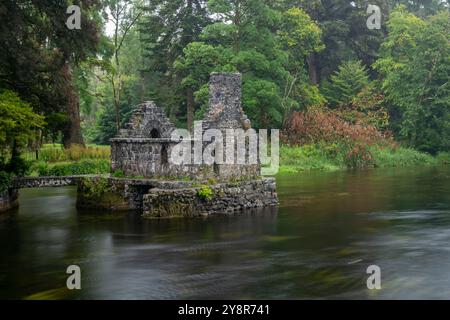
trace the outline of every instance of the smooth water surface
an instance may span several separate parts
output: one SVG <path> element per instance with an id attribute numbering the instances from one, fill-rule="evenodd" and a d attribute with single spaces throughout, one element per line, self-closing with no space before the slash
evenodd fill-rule
<path id="1" fill-rule="evenodd" d="M 277 177 L 280 207 L 246 212 L 237 215 L 206 218 L 147 220 L 132 214 L 108 215 L 91 212 L 79 212 L 75 209 L 76 189 L 71 187 L 58 188 L 26 189 L 20 191 L 20 209 L 15 212 L 0 215 L 0 298 L 39 299 L 269 299 L 374 299 L 450 298 L 450 167 L 432 167 L 349 172 L 288 174 Z M 66 267 L 73 264 L 81 266 L 82 289 L 70 291 L 66 287 Z M 382 290 L 367 290 L 367 267 L 373 263 L 381 268 Z"/>

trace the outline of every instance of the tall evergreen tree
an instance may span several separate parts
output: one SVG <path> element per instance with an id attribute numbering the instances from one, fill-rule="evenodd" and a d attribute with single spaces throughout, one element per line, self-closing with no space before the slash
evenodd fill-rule
<path id="1" fill-rule="evenodd" d="M 2 44 L 0 48 L 0 86 L 18 92 L 21 98 L 30 103 L 35 111 L 53 118 L 63 119 L 59 125 L 53 128 L 63 130 L 63 141 L 66 146 L 73 144 L 83 144 L 83 138 L 81 132 L 79 110 L 79 98 L 74 86 L 72 70 L 75 65 L 89 56 L 95 54 L 98 40 L 99 22 L 98 8 L 100 2 L 90 0 L 68 1 L 52 1 L 6 0 L 0 4 L 0 40 Z M 73 4 L 81 7 L 81 29 L 70 30 L 65 24 L 69 16 L 66 12 L 68 7 Z M 65 117 L 55 117 L 59 114 Z"/>
<path id="2" fill-rule="evenodd" d="M 366 69 L 362 64 L 361 61 L 348 61 L 340 65 L 338 70 L 331 76 L 329 81 L 325 82 L 323 86 L 323 92 L 328 102 L 331 107 L 336 107 L 349 104 L 361 91 L 369 86 L 370 82 L 368 73 Z"/>
<path id="3" fill-rule="evenodd" d="M 192 126 L 194 114 L 194 93 L 190 88 L 181 86 L 181 79 L 174 73 L 174 63 L 182 54 L 185 47 L 190 43 L 199 39 L 200 33 L 210 20 L 209 14 L 207 13 L 205 0 L 155 0 L 143 7 L 145 14 L 140 27 L 145 59 L 145 68 L 152 80 L 153 87 L 147 88 L 154 93 L 154 99 L 165 103 L 172 118 L 178 115 L 186 118 L 188 127 Z"/>

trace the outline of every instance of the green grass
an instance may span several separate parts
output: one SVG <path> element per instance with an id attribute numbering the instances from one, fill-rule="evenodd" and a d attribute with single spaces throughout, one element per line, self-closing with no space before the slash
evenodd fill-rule
<path id="1" fill-rule="evenodd" d="M 45 144 L 39 149 L 38 153 L 39 161 L 50 162 L 80 161 L 86 159 L 104 159 L 106 160 L 110 158 L 110 146 L 92 145 L 88 145 L 84 148 L 79 146 L 73 146 L 68 149 L 64 149 L 61 144 Z M 30 161 L 36 161 L 36 152 L 34 151 L 23 152 L 22 156 L 25 160 Z"/>
<path id="2" fill-rule="evenodd" d="M 31 170 L 31 176 L 66 176 L 73 175 L 96 174 L 106 174 L 110 172 L 110 164 L 109 160 L 101 159 L 85 159 L 80 161 L 74 162 L 63 162 L 55 163 L 37 162 L 32 165 Z"/>
<path id="3" fill-rule="evenodd" d="M 280 172 L 294 172 L 316 170 L 333 171 L 343 169 L 344 165 L 337 159 L 331 159 L 325 155 L 325 153 L 321 149 L 314 145 L 306 145 L 299 147 L 291 147 L 283 145 L 280 148 Z"/>
<path id="4" fill-rule="evenodd" d="M 341 150 L 339 146 L 334 144 L 328 145 L 306 145 L 293 147 L 284 145 L 280 146 L 280 173 L 292 172 L 298 172 L 316 170 L 329 171 L 344 170 L 348 168 L 345 158 L 345 151 Z M 402 167 L 422 165 L 429 165 L 450 164 L 450 153 L 441 153 L 435 157 L 431 155 L 408 148 L 402 147 L 395 148 L 375 146 L 370 146 L 369 150 L 372 157 L 371 161 L 368 167 L 377 167 L 381 168 L 388 167 Z"/>
<path id="5" fill-rule="evenodd" d="M 429 154 L 420 152 L 416 150 L 408 148 L 400 147 L 395 149 L 387 148 L 382 148 L 374 146 L 370 148 L 372 154 L 375 161 L 375 166 L 380 168 L 387 167 L 403 167 L 421 165 L 430 165 L 439 164 L 438 159 Z"/>
<path id="6" fill-rule="evenodd" d="M 39 161 L 34 160 L 34 152 L 25 153 L 25 159 L 32 161 L 31 176 L 55 176 L 89 174 L 105 174 L 110 173 L 110 146 L 88 145 L 86 149 L 75 147 L 68 150 L 63 149 L 62 145 L 45 144 L 39 152 Z M 280 173 L 308 171 L 314 170 L 329 171 L 343 170 L 349 168 L 345 158 L 345 151 L 337 144 L 322 144 L 318 145 L 306 145 L 293 147 L 284 145 L 280 145 Z M 368 149 L 372 157 L 371 167 L 401 167 L 421 165 L 427 165 L 450 164 L 450 153 L 441 153 L 435 157 L 409 148 L 400 147 L 396 148 L 372 146 Z M 124 173 L 118 172 L 112 176 L 122 177 Z"/>

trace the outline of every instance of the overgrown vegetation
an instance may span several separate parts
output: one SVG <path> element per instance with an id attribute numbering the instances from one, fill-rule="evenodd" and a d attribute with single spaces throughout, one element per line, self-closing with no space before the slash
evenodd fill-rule
<path id="1" fill-rule="evenodd" d="M 86 146 L 85 141 L 105 145 L 128 120 L 135 105 L 145 100 L 154 100 L 178 127 L 192 127 L 192 122 L 202 116 L 208 101 L 208 82 L 210 71 L 238 72 L 242 74 L 242 106 L 256 128 L 282 128 L 283 142 L 298 151 L 298 162 L 307 167 L 335 167 L 366 168 L 385 164 L 428 162 L 429 157 L 412 149 L 446 158 L 445 153 L 450 151 L 450 17 L 448 1 L 390 0 L 382 1 L 382 30 L 368 30 L 367 25 L 367 0 L 331 0 L 238 0 L 156 0 L 152 1 L 132 0 L 80 0 L 83 27 L 75 32 L 67 29 L 65 12 L 71 1 L 51 1 L 5 0 L 0 6 L 0 40 L 8 45 L 0 46 L 0 170 L 17 175 L 71 172 L 91 172 L 95 166 L 101 173 L 109 156 L 109 147 Z M 72 164 L 88 159 L 92 164 Z M 107 34 L 106 23 L 115 25 Z M 308 165 L 302 159 L 316 159 Z M 63 143 L 53 147 L 47 143 Z"/>
<path id="2" fill-rule="evenodd" d="M 55 162 L 76 161 L 87 159 L 103 159 L 108 160 L 110 157 L 110 147 L 108 146 L 89 145 L 85 147 L 78 145 L 72 145 L 68 148 L 64 148 L 62 145 L 54 144 L 44 144 L 38 151 L 36 156 L 36 152 L 33 151 L 24 153 L 23 156 L 26 160 L 31 161 L 36 160 L 37 156 L 37 160 L 51 163 Z"/>
<path id="3" fill-rule="evenodd" d="M 197 193 L 197 195 L 200 199 L 209 201 L 213 199 L 214 193 L 214 192 L 209 185 L 201 185 L 198 190 Z"/>
<path id="4" fill-rule="evenodd" d="M 332 144 L 306 145 L 300 146 L 282 146 L 280 149 L 281 156 L 280 163 L 280 173 L 316 170 L 332 171 L 358 167 L 359 168 L 371 168 L 376 167 L 380 168 L 387 167 L 402 167 L 422 165 L 450 164 L 450 155 L 447 153 L 441 153 L 436 158 L 426 153 L 420 152 L 410 148 L 400 147 L 393 148 L 391 147 L 381 147 L 377 145 L 370 147 L 364 151 L 370 153 L 370 161 L 362 161 L 358 163 L 352 162 L 356 159 L 348 159 L 347 153 L 340 150 L 338 146 Z"/>
<path id="5" fill-rule="evenodd" d="M 7 172 L 0 171 L 0 194 L 5 193 L 3 192 L 7 191 L 10 186 L 11 182 L 11 174 L 5 173 Z"/>
<path id="6" fill-rule="evenodd" d="M 82 184 L 83 196 L 88 198 L 91 199 L 101 199 L 103 195 L 109 192 L 112 190 L 107 178 L 96 177 L 94 178 L 83 178 Z"/>
<path id="7" fill-rule="evenodd" d="M 110 164 L 109 160 L 99 159 L 87 159 L 77 162 L 73 162 L 50 164 L 42 161 L 34 164 L 31 170 L 36 174 L 40 176 L 66 176 L 73 175 L 96 174 L 106 174 L 110 172 Z"/>

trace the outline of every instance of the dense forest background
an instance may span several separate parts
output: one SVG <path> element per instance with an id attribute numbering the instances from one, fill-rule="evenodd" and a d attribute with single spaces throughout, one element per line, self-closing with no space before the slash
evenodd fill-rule
<path id="1" fill-rule="evenodd" d="M 73 0 L 3 0 L 0 5 L 0 139 L 4 171 L 18 170 L 20 154 L 27 150 L 39 150 L 44 143 L 61 143 L 67 148 L 89 144 L 105 144 L 129 118 L 134 106 L 145 100 L 153 100 L 165 109 L 172 121 L 179 127 L 191 128 L 194 120 L 201 118 L 208 100 L 207 81 L 212 71 L 237 71 L 243 74 L 243 107 L 255 128 L 283 128 L 283 142 L 293 145 L 327 142 L 326 149 L 332 153 L 351 137 L 351 147 L 346 144 L 347 155 L 355 161 L 364 160 L 369 155 L 360 149 L 373 142 L 390 141 L 432 154 L 450 150 L 450 15 L 448 2 L 437 0 L 177 0 Z M 381 7 L 381 29 L 369 29 L 367 25 L 369 4 Z M 66 24 L 72 13 L 66 10 L 71 4 L 81 8 L 81 29 L 70 29 Z"/>

